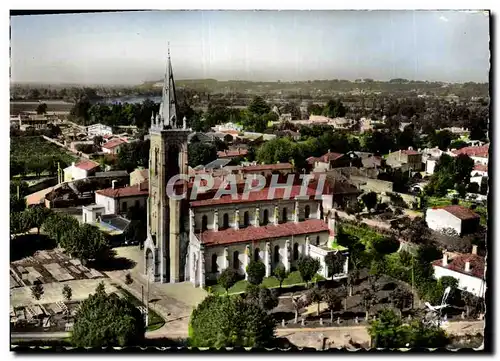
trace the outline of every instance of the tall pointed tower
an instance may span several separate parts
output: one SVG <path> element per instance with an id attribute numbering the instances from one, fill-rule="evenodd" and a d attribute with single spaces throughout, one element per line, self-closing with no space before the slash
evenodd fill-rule
<path id="1" fill-rule="evenodd" d="M 150 130 L 149 185 L 149 195 L 147 209 L 147 217 L 148 225 L 147 238 L 144 245 L 145 269 L 144 271 L 151 281 L 165 283 L 182 281 L 184 272 L 183 266 L 185 257 L 182 250 L 187 248 L 187 239 L 184 225 L 185 221 L 182 210 L 185 205 L 184 201 L 171 198 L 167 191 L 167 183 L 172 177 L 182 174 L 188 174 L 188 155 L 187 150 L 188 136 L 192 130 L 186 128 L 185 121 L 179 126 L 174 80 L 170 56 L 170 50 L 168 50 L 167 64 L 162 92 L 162 99 L 158 114 L 153 114 Z"/>

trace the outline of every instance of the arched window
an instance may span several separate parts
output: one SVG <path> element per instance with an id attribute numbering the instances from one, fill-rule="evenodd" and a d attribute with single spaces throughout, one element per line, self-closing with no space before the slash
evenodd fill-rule
<path id="1" fill-rule="evenodd" d="M 279 245 L 276 245 L 274 248 L 274 260 L 275 264 L 278 264 L 280 262 Z"/>
<path id="2" fill-rule="evenodd" d="M 217 258 L 217 254 L 213 254 L 212 256 L 211 263 L 211 272 L 213 273 L 217 273 L 218 271 Z"/>
<path id="3" fill-rule="evenodd" d="M 285 208 L 287 207 L 283 208 L 282 215 L 282 221 L 283 223 L 287 222 L 288 218 L 287 220 L 287 208 Z"/>
<path id="4" fill-rule="evenodd" d="M 304 215 L 305 219 L 308 219 L 310 216 L 310 207 L 311 206 L 307 205 L 305 207 Z"/>
<path id="5" fill-rule="evenodd" d="M 203 215 L 202 220 L 202 232 L 207 230 L 208 220 L 207 216 L 205 215 Z"/>
<path id="6" fill-rule="evenodd" d="M 265 209 L 263 213 L 263 225 L 267 225 L 269 222 L 269 213 L 267 209 Z"/>
<path id="7" fill-rule="evenodd" d="M 234 251 L 233 256 L 233 267 L 236 271 L 237 270 L 240 268 L 239 256 L 239 252 L 238 251 Z"/>
<path id="8" fill-rule="evenodd" d="M 320 243 L 320 236 L 317 236 L 316 239 L 316 245 L 317 247 Z"/>
<path id="9" fill-rule="evenodd" d="M 248 227 L 249 225 L 249 215 L 248 211 L 245 211 L 244 214 L 243 221 L 244 227 Z"/>
<path id="10" fill-rule="evenodd" d="M 254 251 L 254 261 L 260 261 L 260 249 L 258 248 L 257 247 Z"/>
<path id="11" fill-rule="evenodd" d="M 229 215 L 226 213 L 224 213 L 223 218 L 223 227 L 224 229 L 229 228 Z"/>
<path id="12" fill-rule="evenodd" d="M 298 260 L 299 256 L 299 244 L 297 243 L 295 243 L 293 247 L 293 260 Z"/>

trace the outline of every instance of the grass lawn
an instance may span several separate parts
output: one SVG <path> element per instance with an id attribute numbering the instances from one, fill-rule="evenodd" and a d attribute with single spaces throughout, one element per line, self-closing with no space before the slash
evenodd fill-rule
<path id="1" fill-rule="evenodd" d="M 148 311 L 148 326 L 146 331 L 153 331 L 158 329 L 162 327 L 165 323 L 165 322 L 161 316 L 160 316 L 155 312 L 149 308 Z M 117 287 L 125 296 L 130 302 L 136 306 L 138 306 L 142 305 L 141 301 L 135 297 L 126 290 L 120 287 Z"/>
<path id="2" fill-rule="evenodd" d="M 372 242 L 377 239 L 385 238 L 383 235 L 370 228 L 367 226 L 357 226 L 350 224 L 342 224 L 342 231 L 346 233 L 359 239 L 360 242 L 367 248 L 372 247 Z"/>

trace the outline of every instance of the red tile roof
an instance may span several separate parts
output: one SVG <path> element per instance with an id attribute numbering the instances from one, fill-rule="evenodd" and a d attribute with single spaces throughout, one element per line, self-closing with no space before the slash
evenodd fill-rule
<path id="1" fill-rule="evenodd" d="M 483 279 L 485 278 L 484 272 L 485 270 L 485 261 L 484 257 L 472 254 L 465 254 L 463 255 L 457 256 L 450 260 L 448 260 L 448 265 L 445 267 L 443 266 L 442 259 L 434 261 L 432 264 L 435 266 L 446 268 L 457 272 L 465 274 L 469 274 L 475 277 Z M 470 263 L 470 272 L 465 272 L 465 265 L 466 261 Z"/>
<path id="2" fill-rule="evenodd" d="M 318 162 L 322 162 L 327 163 L 331 161 L 333 161 L 343 156 L 343 154 L 339 153 L 329 152 L 319 157 L 310 157 L 306 159 L 308 163 L 313 164 L 311 163 Z"/>
<path id="3" fill-rule="evenodd" d="M 91 170 L 99 167 L 100 165 L 99 163 L 89 160 L 84 160 L 75 164 L 75 167 L 85 170 Z"/>
<path id="4" fill-rule="evenodd" d="M 474 166 L 473 170 L 485 172 L 488 172 L 488 166 L 481 164 L 478 164 L 474 165 Z"/>
<path id="5" fill-rule="evenodd" d="M 466 220 L 471 219 L 480 218 L 480 216 L 468 208 L 460 205 L 449 205 L 451 206 L 437 207 L 432 208 L 435 209 L 442 209 L 448 212 L 458 218 L 462 220 Z"/>
<path id="6" fill-rule="evenodd" d="M 116 139 L 114 139 L 109 141 L 101 146 L 104 148 L 107 149 L 112 149 L 125 143 L 127 143 L 126 141 L 120 138 Z"/>
<path id="7" fill-rule="evenodd" d="M 402 150 L 401 152 L 402 154 L 411 155 L 416 155 L 421 153 L 419 152 L 414 150 L 408 149 L 406 150 Z"/>
<path id="8" fill-rule="evenodd" d="M 281 224 L 258 227 L 249 226 L 249 227 L 237 230 L 233 229 L 229 229 L 218 231 L 206 231 L 200 234 L 202 244 L 210 246 L 211 245 L 219 245 L 239 243 L 244 242 L 248 242 L 299 235 L 309 234 L 321 232 L 328 232 L 328 226 L 324 221 L 316 219 L 310 219 L 299 223 L 289 222 Z"/>
<path id="9" fill-rule="evenodd" d="M 285 194 L 285 189 L 276 187 L 273 196 L 270 191 L 271 187 L 264 187 L 262 190 L 248 193 L 248 199 L 243 199 L 243 192 L 237 194 L 234 200 L 230 194 L 223 195 L 218 199 L 213 198 L 201 200 L 195 200 L 190 203 L 191 207 L 195 207 L 213 205 L 217 205 L 235 203 L 248 203 L 269 200 L 283 199 Z M 289 199 L 291 200 L 300 195 L 301 185 L 294 185 L 290 187 L 291 189 Z M 308 187 L 305 195 L 310 199 L 314 197 L 316 193 L 316 188 Z M 325 186 L 322 193 L 322 194 L 329 189 Z"/>
<path id="10" fill-rule="evenodd" d="M 230 158 L 240 156 L 244 156 L 248 154 L 248 150 L 246 149 L 240 149 L 238 150 L 232 150 L 218 151 L 217 154 L 218 158 Z"/>
<path id="11" fill-rule="evenodd" d="M 465 154 L 471 157 L 473 156 L 477 157 L 481 157 L 488 158 L 489 156 L 489 144 L 487 144 L 483 146 L 471 146 L 462 148 L 458 150 L 453 151 L 453 154 L 457 155 Z"/>
<path id="12" fill-rule="evenodd" d="M 96 193 L 107 197 L 114 198 L 136 197 L 141 196 L 148 196 L 149 192 L 148 181 L 144 182 L 139 184 L 132 186 L 125 187 L 119 188 L 109 188 L 95 191 Z"/>
<path id="13" fill-rule="evenodd" d="M 250 172 L 270 170 L 289 170 L 293 169 L 293 165 L 289 163 L 279 163 L 275 164 L 269 164 L 255 165 L 238 167 L 233 170 L 240 170 L 243 172 Z"/>

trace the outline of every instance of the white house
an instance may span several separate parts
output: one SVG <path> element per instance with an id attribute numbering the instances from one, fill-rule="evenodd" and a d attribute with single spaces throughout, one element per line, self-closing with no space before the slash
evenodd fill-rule
<path id="1" fill-rule="evenodd" d="M 127 141 L 121 138 L 120 138 L 110 140 L 109 141 L 102 145 L 102 151 L 107 154 L 118 154 L 118 153 L 123 145 L 127 143 Z"/>
<path id="2" fill-rule="evenodd" d="M 97 206 L 101 206 L 104 210 L 104 215 L 125 213 L 132 207 L 138 207 L 145 208 L 149 192 L 147 181 L 133 186 L 123 187 L 115 187 L 115 181 L 112 181 L 113 186 L 110 188 L 99 190 L 95 192 L 95 202 Z"/>
<path id="3" fill-rule="evenodd" d="M 451 205 L 451 206 L 428 208 L 426 212 L 426 221 L 429 228 L 441 232 L 451 228 L 459 235 L 475 232 L 479 226 L 480 216 L 468 208 L 458 205 Z"/>
<path id="4" fill-rule="evenodd" d="M 471 183 L 477 183 L 480 187 L 484 179 L 488 180 L 487 179 L 488 177 L 488 166 L 483 164 L 476 164 L 471 172 L 470 184 Z"/>
<path id="5" fill-rule="evenodd" d="M 472 146 L 461 148 L 462 149 L 452 151 L 451 154 L 453 156 L 457 156 L 461 154 L 465 154 L 469 156 L 473 160 L 475 164 L 479 164 L 488 165 L 489 157 L 489 144 L 481 146 Z"/>
<path id="6" fill-rule="evenodd" d="M 83 160 L 75 164 L 74 161 L 71 166 L 68 167 L 63 170 L 64 174 L 64 181 L 66 182 L 75 180 L 84 179 L 95 174 L 95 173 L 100 167 L 99 163 L 89 160 Z"/>
<path id="7" fill-rule="evenodd" d="M 485 274 L 485 258 L 477 255 L 477 246 L 473 246 L 472 254 L 463 254 L 455 256 L 450 259 L 446 253 L 443 254 L 443 258 L 433 262 L 434 274 L 435 278 L 438 279 L 445 276 L 450 276 L 456 278 L 458 281 L 458 288 L 461 290 L 465 290 L 479 297 L 484 298 L 486 289 Z"/>
<path id="8" fill-rule="evenodd" d="M 87 127 L 86 132 L 87 130 L 87 135 L 92 138 L 96 136 L 102 136 L 102 137 L 111 135 L 113 134 L 112 129 L 112 127 L 103 124 L 97 123 L 99 124 L 94 124 Z"/>
<path id="9" fill-rule="evenodd" d="M 104 214 L 105 214 L 105 207 L 101 205 L 94 204 L 92 205 L 87 205 L 82 207 L 82 219 L 83 223 L 87 223 L 92 224 L 98 222 L 100 217 Z"/>

